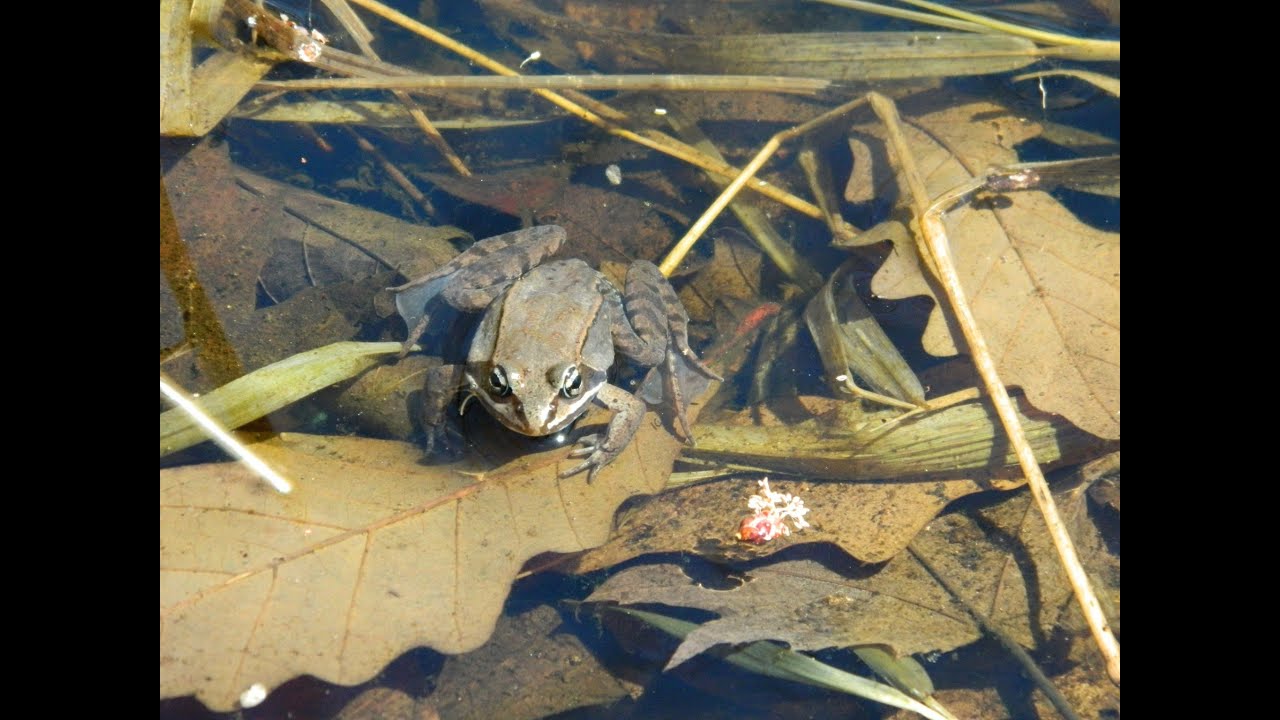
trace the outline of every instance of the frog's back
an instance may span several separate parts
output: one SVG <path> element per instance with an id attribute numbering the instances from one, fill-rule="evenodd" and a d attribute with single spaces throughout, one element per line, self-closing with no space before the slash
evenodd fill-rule
<path id="1" fill-rule="evenodd" d="M 532 269 L 512 284 L 502 300 L 502 313 L 491 351 L 493 360 L 511 368 L 521 368 L 529 372 L 535 372 L 560 362 L 581 363 L 600 370 L 607 370 L 614 358 L 610 317 L 598 284 L 604 277 L 579 258 L 546 262 Z"/>

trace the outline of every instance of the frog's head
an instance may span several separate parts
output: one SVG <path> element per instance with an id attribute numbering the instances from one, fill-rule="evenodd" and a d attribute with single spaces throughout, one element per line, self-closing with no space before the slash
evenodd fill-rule
<path id="1" fill-rule="evenodd" d="M 584 413 L 589 403 L 607 382 L 607 372 L 581 363 L 563 362 L 552 365 L 540 372 L 518 364 L 491 362 L 471 367 L 467 374 L 471 392 L 501 423 L 510 429 L 528 436 L 545 436 L 563 429 Z"/>

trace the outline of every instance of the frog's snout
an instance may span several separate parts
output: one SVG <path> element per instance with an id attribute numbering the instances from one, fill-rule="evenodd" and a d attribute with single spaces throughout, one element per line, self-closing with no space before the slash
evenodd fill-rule
<path id="1" fill-rule="evenodd" d="M 548 434 L 554 430 L 553 425 L 555 413 L 555 407 L 553 403 L 539 401 L 527 403 L 517 398 L 513 408 L 517 416 L 522 419 L 524 428 L 520 431 L 529 436 L 540 436 Z"/>

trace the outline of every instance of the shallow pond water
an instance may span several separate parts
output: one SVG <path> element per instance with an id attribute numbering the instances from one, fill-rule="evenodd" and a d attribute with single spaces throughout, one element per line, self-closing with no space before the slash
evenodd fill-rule
<path id="1" fill-rule="evenodd" d="M 671 412 L 650 413 L 628 449 L 594 482 L 557 476 L 568 444 L 609 420 L 602 411 L 545 440 L 512 434 L 475 402 L 427 446 L 422 380 L 435 365 L 464 357 L 477 315 L 440 311 L 417 351 L 396 364 L 390 351 L 288 403 L 243 428 L 247 439 L 290 433 L 260 446 L 267 459 L 301 471 L 293 497 L 275 497 L 205 442 L 166 455 L 162 417 L 162 687 L 200 693 L 161 700 L 162 718 L 220 717 L 206 705 L 246 717 L 879 717 L 890 709 L 846 694 L 750 672 L 728 658 L 750 640 L 778 640 L 854 675 L 875 676 L 850 645 L 904 647 L 930 675 L 938 700 L 958 717 L 1044 717 L 1053 710 L 1019 667 L 926 570 L 937 566 L 1041 664 L 1081 715 L 1119 715 L 1119 701 L 1057 570 L 1024 487 L 972 471 L 863 478 L 815 456 L 809 440 L 841 433 L 839 422 L 880 424 L 891 410 L 871 401 L 851 416 L 802 314 L 822 283 L 837 276 L 874 318 L 929 400 L 975 385 L 970 365 L 937 350 L 944 327 L 923 277 L 900 265 L 911 244 L 893 244 L 883 222 L 910 220 L 911 195 L 883 123 L 865 106 L 779 148 L 757 176 L 810 204 L 816 217 L 745 189 L 736 208 L 723 212 L 669 277 L 690 317 L 689 342 L 727 381 L 704 395 L 691 383 L 698 453 L 675 440 Z M 742 167 L 775 135 L 873 90 L 895 100 L 931 195 L 949 188 L 948 173 L 982 174 L 987 165 L 1119 155 L 1119 98 L 1074 76 L 1013 80 L 1020 72 L 1082 68 L 1118 79 L 1120 62 L 1054 59 L 978 74 L 854 83 L 845 68 L 786 67 L 799 55 L 772 33 L 903 32 L 932 43 L 933 28 L 810 3 L 513 3 L 390 3 L 393 8 L 528 75 L 754 74 L 761 55 L 782 75 L 833 80 L 821 93 L 655 89 L 559 91 L 598 114 L 625 112 L 607 133 L 526 90 L 255 90 L 204 138 L 162 138 L 161 376 L 201 397 L 246 373 L 338 342 L 401 343 L 407 330 L 386 289 L 428 273 L 476 241 L 533 225 L 562 225 L 568 236 L 558 257 L 581 257 L 620 287 L 629 262 L 662 259 L 716 198 L 724 181 L 652 147 L 659 132 L 696 146 L 701 132 L 732 166 Z M 1103 401 L 1077 409 L 1072 394 L 1006 364 L 1028 416 L 1063 438 L 1050 479 L 1118 632 L 1119 562 L 1118 471 L 1078 468 L 1118 447 L 1118 159 L 1114 182 L 1065 183 L 1041 193 L 980 193 L 966 212 L 994 218 L 1012 242 L 954 246 L 994 261 L 961 269 L 985 327 L 1008 342 L 1045 343 L 1018 297 L 1064 298 L 1102 330 L 1049 338 L 1114 366 L 1115 378 L 1082 372 L 1077 382 Z M 359 8 L 381 62 L 436 76 L 481 75 L 477 64 Z M 1118 41 L 1118 8 L 1063 4 L 1000 19 Z M 616 601 L 718 629 L 708 651 L 664 671 L 681 641 L 611 607 Z M 808 502 L 808 514 L 785 513 L 786 534 L 758 545 L 739 540 L 740 520 L 761 516 L 766 473 L 781 492 Z M 733 455 L 698 427 L 752 424 L 771 429 L 769 459 L 744 436 L 729 435 L 748 471 L 670 481 L 670 468 L 693 473 Z M 318 5 L 275 9 L 325 34 L 327 62 L 360 53 L 358 38 Z M 283 667 L 308 670 L 278 679 L 263 704 L 236 710 L 237 688 Z M 824 208 L 856 229 L 886 233 L 856 247 L 836 248 Z M 629 392 L 640 387 L 648 368 L 620 361 L 609 380 Z M 280 63 L 266 81 L 335 76 L 298 63 Z M 1009 264 L 1030 267 L 1031 289 L 998 292 Z M 758 38 L 728 63 L 709 34 Z M 409 104 L 437 123 L 454 161 L 416 126 Z M 767 221 L 783 250 L 760 252 L 747 225 Z M 590 323 L 579 316 L 573 327 L 524 327 L 531 339 L 575 335 Z M 1035 250 L 1075 271 L 1042 271 Z M 668 570 L 684 580 L 664 586 L 656 578 Z M 956 234 L 984 232 L 956 221 Z"/>

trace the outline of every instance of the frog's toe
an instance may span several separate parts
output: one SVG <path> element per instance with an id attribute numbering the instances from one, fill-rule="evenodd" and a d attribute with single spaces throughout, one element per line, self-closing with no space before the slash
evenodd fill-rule
<path id="1" fill-rule="evenodd" d="M 578 458 L 586 457 L 585 461 L 559 474 L 559 478 L 566 478 L 588 469 L 588 483 L 593 482 L 600 469 L 614 460 L 618 453 L 605 450 L 598 445 L 602 440 L 602 436 L 598 434 L 591 434 L 579 438 L 578 442 L 580 446 L 569 453 L 569 457 Z"/>
<path id="2" fill-rule="evenodd" d="M 568 470 L 563 471 L 558 474 L 558 478 L 567 478 L 589 468 L 594 468 L 592 461 L 589 458 L 588 460 L 575 466 Z M 593 478 L 593 472 L 587 476 L 589 483 Z"/>
<path id="3" fill-rule="evenodd" d="M 685 414 L 685 410 L 682 406 L 680 410 L 672 419 L 671 428 L 677 439 L 686 445 L 694 445 L 694 433 L 689 427 L 689 419 Z"/>
<path id="4" fill-rule="evenodd" d="M 687 361 L 692 366 L 703 375 L 716 381 L 723 382 L 724 378 L 709 368 L 692 350 L 687 347 L 682 347 L 680 351 Z"/>
<path id="5" fill-rule="evenodd" d="M 569 457 L 586 457 L 596 453 L 598 444 L 601 440 L 601 435 L 597 433 L 593 433 L 581 437 L 575 443 L 580 446 L 569 453 Z"/>
<path id="6" fill-rule="evenodd" d="M 584 470 L 589 470 L 587 479 L 589 483 L 593 482 L 601 467 L 606 464 L 609 460 L 602 451 L 596 450 L 584 461 L 568 470 L 559 473 L 559 478 L 566 478 L 581 472 Z"/>

